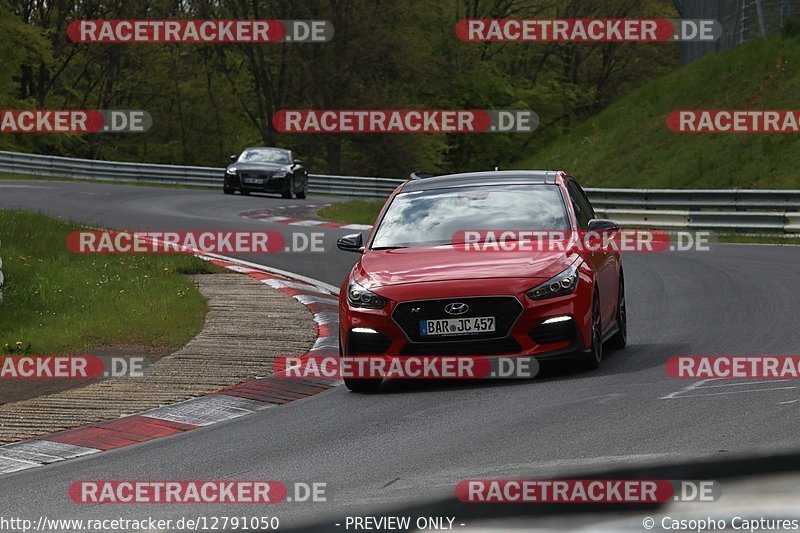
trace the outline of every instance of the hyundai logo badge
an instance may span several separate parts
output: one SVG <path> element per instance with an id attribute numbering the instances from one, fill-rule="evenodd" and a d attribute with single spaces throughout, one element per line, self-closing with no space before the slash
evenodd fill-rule
<path id="1" fill-rule="evenodd" d="M 459 302 L 454 302 L 445 306 L 445 312 L 451 315 L 462 315 L 469 311 L 469 307 L 467 304 Z"/>

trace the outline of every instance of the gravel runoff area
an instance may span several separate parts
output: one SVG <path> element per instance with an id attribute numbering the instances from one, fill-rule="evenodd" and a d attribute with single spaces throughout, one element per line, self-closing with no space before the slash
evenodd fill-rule
<path id="1" fill-rule="evenodd" d="M 203 330 L 183 348 L 158 360 L 140 378 L 108 379 L 82 387 L 0 406 L 0 445 L 86 424 L 106 420 L 181 401 L 231 386 L 251 378 L 272 374 L 272 363 L 277 356 L 302 354 L 310 349 L 316 338 L 316 326 L 311 313 L 306 307 L 288 295 L 241 274 L 215 274 L 192 276 L 207 301 L 209 308 Z"/>

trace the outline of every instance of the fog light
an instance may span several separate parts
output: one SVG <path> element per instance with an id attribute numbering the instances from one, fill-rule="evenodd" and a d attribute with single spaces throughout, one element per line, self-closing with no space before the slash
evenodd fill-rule
<path id="1" fill-rule="evenodd" d="M 377 334 L 379 333 L 375 330 L 370 328 L 366 328 L 358 327 L 354 328 L 350 331 L 353 333 L 368 334 Z"/>
<path id="2" fill-rule="evenodd" d="M 557 317 L 550 318 L 546 320 L 541 324 L 549 324 L 562 322 L 571 320 L 572 316 L 559 316 Z"/>

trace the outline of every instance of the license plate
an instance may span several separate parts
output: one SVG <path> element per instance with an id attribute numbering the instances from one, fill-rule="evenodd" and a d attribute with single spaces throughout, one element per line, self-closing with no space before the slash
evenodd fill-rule
<path id="1" fill-rule="evenodd" d="M 472 334 L 481 333 L 494 332 L 496 327 L 495 322 L 495 317 L 471 317 L 467 318 L 420 320 L 420 330 L 421 336 L 454 335 Z"/>
<path id="2" fill-rule="evenodd" d="M 264 179 L 262 178 L 245 178 L 244 181 L 247 184 L 262 184 L 264 183 Z"/>

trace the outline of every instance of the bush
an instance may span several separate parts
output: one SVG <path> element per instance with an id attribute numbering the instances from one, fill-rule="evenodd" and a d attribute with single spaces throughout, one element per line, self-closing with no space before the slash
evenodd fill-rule
<path id="1" fill-rule="evenodd" d="M 800 37 L 800 18 L 789 18 L 785 23 L 783 29 L 783 36 L 787 38 L 793 38 Z"/>

